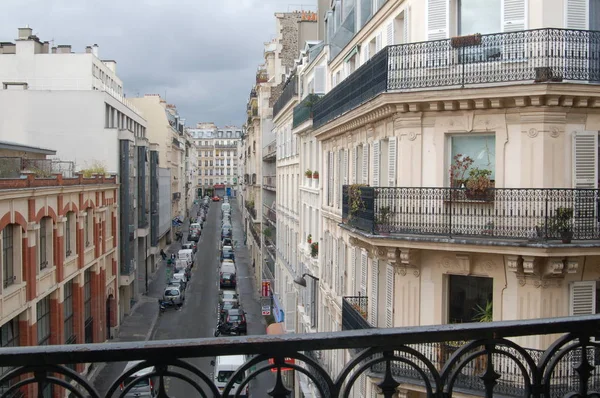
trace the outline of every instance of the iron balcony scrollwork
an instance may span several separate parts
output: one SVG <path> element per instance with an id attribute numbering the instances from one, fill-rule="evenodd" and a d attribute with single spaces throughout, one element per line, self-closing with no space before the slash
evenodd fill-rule
<path id="1" fill-rule="evenodd" d="M 66 390 L 76 397 L 102 397 L 86 377 L 72 370 L 72 364 L 133 361 L 142 361 L 112 382 L 105 396 L 110 397 L 122 387 L 119 396 L 124 396 L 140 379 L 130 380 L 129 376 L 142 369 L 155 367 L 149 376 L 156 376 L 158 397 L 165 398 L 170 396 L 165 387 L 165 377 L 186 384 L 200 396 L 224 397 L 234 395 L 260 374 L 275 371 L 275 380 L 269 395 L 276 398 L 290 397 L 290 392 L 284 385 L 282 378 L 283 369 L 292 369 L 305 375 L 322 397 L 348 397 L 361 374 L 369 374 L 384 397 L 391 398 L 400 384 L 418 386 L 429 397 L 449 397 L 459 390 L 464 394 L 464 375 L 475 374 L 479 384 L 472 386 L 470 393 L 491 397 L 497 394 L 528 397 L 579 396 L 597 396 L 600 389 L 600 364 L 597 359 L 600 344 L 593 339 L 600 327 L 600 315 L 529 320 L 348 331 L 325 333 L 252 336 L 140 342 L 22 347 L 4 347 L 0 359 L 0 367 L 8 369 L 0 378 L 3 398 L 19 392 L 32 397 L 34 385 L 41 391 L 51 384 L 55 390 Z M 185 360 L 189 358 L 211 358 L 221 355 L 246 355 L 247 361 L 233 374 L 221 393 L 208 374 Z M 516 337 L 547 335 L 561 335 L 541 355 L 533 357 L 529 351 L 512 340 Z M 355 353 L 338 374 L 333 374 L 317 359 L 328 350 L 348 350 Z M 452 353 L 437 352 L 436 360 L 418 348 L 425 344 L 451 343 L 461 342 Z M 413 371 L 411 378 L 399 377 L 393 368 L 398 364 Z M 517 382 L 519 387 L 512 390 L 500 387 Z M 510 369 L 500 364 L 512 362 Z"/>
<path id="2" fill-rule="evenodd" d="M 342 201 L 342 212 L 343 224 L 370 233 L 384 235 L 418 235 L 512 239 L 532 241 L 561 240 L 561 229 L 566 227 L 571 231 L 573 240 L 595 240 L 600 238 L 600 227 L 597 222 L 600 199 L 600 189 L 490 188 L 485 193 L 476 195 L 464 188 L 378 187 L 361 186 L 352 188 L 346 184 L 343 188 Z M 353 197 L 351 189 L 357 192 Z"/>
<path id="3" fill-rule="evenodd" d="M 600 31 L 593 31 L 544 28 L 538 29 L 480 35 L 469 41 L 469 45 L 464 45 L 465 37 L 460 40 L 456 38 L 388 46 L 380 51 L 325 95 L 314 107 L 313 127 L 317 128 L 368 101 L 383 92 L 412 91 L 435 87 L 452 87 L 461 88 L 483 84 L 510 82 L 550 83 L 563 81 L 600 82 Z M 457 42 L 464 44 L 457 46 Z"/>

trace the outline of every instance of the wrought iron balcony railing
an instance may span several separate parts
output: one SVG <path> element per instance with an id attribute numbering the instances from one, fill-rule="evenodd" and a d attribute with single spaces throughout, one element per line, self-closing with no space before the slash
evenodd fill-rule
<path id="1" fill-rule="evenodd" d="M 259 232 L 257 231 L 255 225 L 254 227 L 254 223 L 250 223 L 249 225 L 249 229 L 253 237 L 256 244 L 260 249 L 261 246 L 261 240 Z"/>
<path id="2" fill-rule="evenodd" d="M 266 220 L 273 226 L 276 227 L 277 221 L 277 213 L 275 208 L 274 207 L 270 207 L 266 205 L 263 205 L 263 215 Z"/>
<path id="3" fill-rule="evenodd" d="M 263 176 L 263 187 L 267 188 L 268 189 L 275 190 L 277 186 L 277 179 L 275 175 L 271 176 Z"/>
<path id="4" fill-rule="evenodd" d="M 600 202 L 599 189 L 535 189 L 492 188 L 482 193 L 475 193 L 463 188 L 423 188 L 347 186 L 343 188 L 342 211 L 343 223 L 368 233 L 383 234 L 404 234 L 511 239 L 516 240 L 563 240 L 565 232 L 572 240 L 600 240 Z"/>
<path id="5" fill-rule="evenodd" d="M 477 380 L 477 384 L 466 386 L 472 393 L 489 397 L 504 395 L 530 397 L 581 396 L 596 396 L 600 386 L 598 352 L 600 345 L 593 338 L 600 328 L 600 315 L 575 317 L 382 329 L 358 330 L 327 333 L 252 336 L 140 342 L 128 342 L 22 347 L 3 347 L 0 359 L 0 367 L 6 369 L 0 379 L 5 388 L 1 397 L 7 397 L 18 390 L 26 396 L 34 396 L 33 386 L 43 392 L 50 383 L 62 397 L 68 391 L 75 397 L 101 397 L 93 385 L 83 376 L 72 369 L 74 364 L 143 361 L 111 381 L 105 396 L 111 398 L 116 391 L 125 396 L 140 379 L 129 377 L 143 368 L 154 367 L 146 377 L 153 378 L 159 397 L 168 397 L 165 381 L 168 377 L 172 386 L 175 380 L 201 396 L 224 397 L 244 389 L 257 375 L 275 370 L 271 396 L 278 398 L 289 397 L 291 392 L 284 387 L 281 369 L 291 369 L 304 374 L 312 381 L 322 397 L 346 397 L 363 373 L 384 375 L 378 385 L 384 397 L 391 398 L 402 382 L 404 387 L 421 380 L 420 389 L 429 397 L 450 397 L 465 390 L 465 380 Z M 210 376 L 194 362 L 186 361 L 193 358 L 211 358 L 225 355 L 245 355 L 247 360 L 229 379 L 223 391 L 219 391 Z M 304 353 L 316 350 L 348 350 L 355 353 L 338 374 L 332 374 L 313 356 Z M 512 341 L 516 337 L 547 335 L 559 335 L 545 352 L 529 350 Z"/>
<path id="6" fill-rule="evenodd" d="M 313 112 L 314 106 L 322 97 L 322 95 L 316 94 L 309 94 L 297 105 L 294 107 L 293 114 L 293 128 L 295 128 L 313 117 Z"/>
<path id="7" fill-rule="evenodd" d="M 546 28 L 541 29 L 469 36 L 458 38 L 390 46 L 386 47 L 329 92 L 314 108 L 313 126 L 316 128 L 386 91 L 405 91 L 436 87 L 460 87 L 503 82 L 557 82 L 566 80 L 573 81 L 600 82 L 600 31 L 587 31 Z"/>
<path id="8" fill-rule="evenodd" d="M 284 87 L 279 97 L 276 101 L 273 106 L 273 117 L 275 117 L 290 101 L 293 97 L 297 95 L 298 92 L 297 87 L 297 80 L 296 76 L 292 76 L 287 82 Z"/>
<path id="9" fill-rule="evenodd" d="M 342 300 L 342 330 L 357 330 L 368 329 L 373 327 L 368 321 L 368 296 L 345 296 Z"/>

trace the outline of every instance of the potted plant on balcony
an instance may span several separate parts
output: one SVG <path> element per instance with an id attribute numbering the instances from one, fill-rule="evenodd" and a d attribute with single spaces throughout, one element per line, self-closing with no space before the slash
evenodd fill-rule
<path id="1" fill-rule="evenodd" d="M 310 246 L 311 251 L 310 254 L 312 258 L 316 258 L 318 255 L 318 242 L 313 242 Z"/>
<path id="2" fill-rule="evenodd" d="M 309 169 L 308 168 L 305 172 L 305 176 L 310 179 L 311 177 L 312 179 L 312 174 L 313 174 L 311 170 Z"/>
<path id="3" fill-rule="evenodd" d="M 483 200 L 487 201 L 489 200 L 493 200 L 493 192 L 489 191 L 492 186 L 492 182 L 490 178 L 492 171 L 487 169 L 482 169 L 475 167 L 469 171 L 469 177 L 466 183 L 466 189 L 465 194 L 468 199 Z"/>
<path id="4" fill-rule="evenodd" d="M 573 236 L 573 209 L 565 207 L 557 207 L 554 215 L 548 219 L 548 235 L 551 237 L 560 237 L 561 241 L 566 244 L 571 243 Z M 541 226 L 542 231 L 544 226 Z"/>
<path id="5" fill-rule="evenodd" d="M 481 322 L 493 322 L 493 301 L 488 300 L 484 306 L 476 305 L 475 310 L 475 314 L 472 321 Z M 481 355 L 475 358 L 475 369 L 478 374 L 484 372 L 487 366 L 487 355 Z"/>
<path id="6" fill-rule="evenodd" d="M 307 243 L 310 245 L 312 242 L 312 236 L 310 233 L 307 237 Z"/>
<path id="7" fill-rule="evenodd" d="M 389 232 L 391 227 L 389 217 L 392 211 L 390 206 L 383 206 L 379 208 L 379 209 L 376 215 L 376 228 L 378 232 Z"/>
<path id="8" fill-rule="evenodd" d="M 264 236 L 268 238 L 270 238 L 272 233 L 271 232 L 270 228 L 265 228 L 263 231 Z"/>
<path id="9" fill-rule="evenodd" d="M 456 154 L 453 159 L 453 163 L 451 165 L 449 170 L 450 176 L 450 188 L 459 188 L 463 187 L 464 183 L 466 182 L 465 177 L 467 171 L 473 163 L 473 159 L 468 156 L 464 156 L 463 154 Z"/>
<path id="10" fill-rule="evenodd" d="M 365 204 L 361 196 L 361 187 L 367 186 L 364 184 L 353 184 L 348 187 L 348 195 L 349 199 L 348 204 L 349 204 L 348 215 L 348 220 L 351 221 L 355 216 L 360 211 L 365 209 Z"/>
<path id="11" fill-rule="evenodd" d="M 312 174 L 312 178 L 315 179 L 319 179 L 319 173 L 318 171 L 314 171 Z"/>

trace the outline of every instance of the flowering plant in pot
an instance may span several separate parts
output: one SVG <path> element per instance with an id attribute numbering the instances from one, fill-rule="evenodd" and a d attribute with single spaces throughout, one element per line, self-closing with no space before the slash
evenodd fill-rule
<path id="1" fill-rule="evenodd" d="M 314 171 L 312 175 L 312 178 L 315 179 L 319 179 L 319 173 L 318 171 Z"/>
<path id="2" fill-rule="evenodd" d="M 466 195 L 469 199 L 492 200 L 493 198 L 493 192 L 490 192 L 489 188 L 493 187 L 490 177 L 493 171 L 486 169 L 481 169 L 477 167 L 473 167 L 469 172 L 469 177 L 466 183 Z"/>
<path id="3" fill-rule="evenodd" d="M 311 257 L 316 258 L 318 255 L 318 242 L 315 242 L 310 245 L 311 250 Z"/>
<path id="4" fill-rule="evenodd" d="M 310 233 L 307 237 L 307 243 L 310 244 L 312 243 L 312 236 Z"/>
<path id="5" fill-rule="evenodd" d="M 309 169 L 308 168 L 305 172 L 305 176 L 308 178 L 312 178 L 312 174 L 313 174 L 311 170 Z"/>

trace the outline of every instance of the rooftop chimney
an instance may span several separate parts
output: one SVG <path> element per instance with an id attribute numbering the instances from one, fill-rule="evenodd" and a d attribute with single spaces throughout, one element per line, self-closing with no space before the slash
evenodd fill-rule
<path id="1" fill-rule="evenodd" d="M 70 54 L 71 52 L 71 45 L 60 45 L 58 46 L 58 50 L 57 52 L 61 54 Z"/>
<path id="2" fill-rule="evenodd" d="M 43 48 L 42 53 L 47 54 L 50 52 L 50 48 L 49 43 L 50 42 L 46 41 L 44 42 L 43 43 Z"/>
<path id="3" fill-rule="evenodd" d="M 92 53 L 92 47 L 90 46 L 86 46 L 85 51 L 85 53 L 89 54 Z"/>
<path id="4" fill-rule="evenodd" d="M 54 54 L 58 53 L 57 52 L 57 48 L 56 47 L 52 47 L 51 49 L 51 53 Z"/>
<path id="5" fill-rule="evenodd" d="M 27 40 L 32 34 L 32 29 L 27 26 L 23 28 L 18 28 L 18 39 L 21 40 Z"/>
<path id="6" fill-rule="evenodd" d="M 96 44 L 94 44 L 92 48 L 92 52 L 98 59 L 99 57 L 99 46 Z"/>

